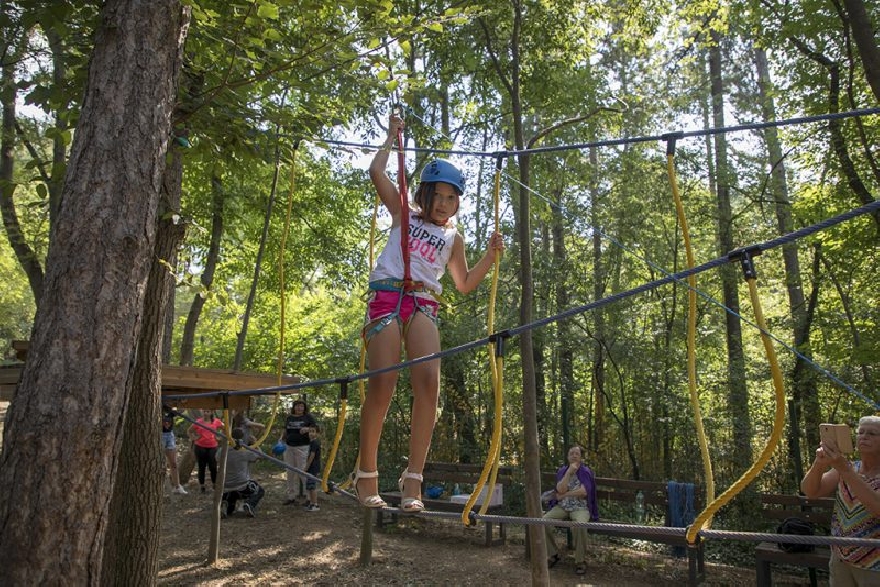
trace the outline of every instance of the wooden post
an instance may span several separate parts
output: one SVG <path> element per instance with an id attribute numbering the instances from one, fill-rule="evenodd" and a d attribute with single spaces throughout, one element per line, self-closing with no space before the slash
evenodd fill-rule
<path id="1" fill-rule="evenodd" d="M 371 564 L 372 550 L 372 516 L 374 509 L 372 508 L 363 507 L 363 530 L 360 554 L 360 566 L 367 567 Z M 382 515 L 381 511 L 377 511 L 377 515 Z"/>
<path id="2" fill-rule="evenodd" d="M 225 435 L 219 439 L 220 441 L 220 447 L 221 455 L 216 483 L 214 483 L 213 494 L 213 502 L 211 531 L 208 557 L 206 561 L 207 566 L 214 565 L 219 557 L 220 525 L 220 509 L 225 481 L 226 471 L 226 465 L 228 450 L 228 440 Z"/>

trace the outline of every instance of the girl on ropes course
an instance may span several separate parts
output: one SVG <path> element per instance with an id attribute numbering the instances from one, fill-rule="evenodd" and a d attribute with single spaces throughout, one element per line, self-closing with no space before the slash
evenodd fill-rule
<path id="1" fill-rule="evenodd" d="M 440 342 L 436 324 L 439 296 L 442 291 L 440 280 L 447 266 L 457 290 L 466 294 L 477 288 L 493 264 L 496 252 L 504 250 L 501 234 L 493 233 L 483 258 L 470 270 L 466 259 L 464 240 L 452 220 L 459 207 L 459 199 L 464 191 L 464 179 L 460 171 L 448 161 L 440 159 L 429 162 L 421 173 L 419 186 L 414 196 L 414 210 L 409 209 L 401 151 L 399 189 L 385 173 L 394 138 L 402 148 L 403 118 L 391 113 L 387 139 L 370 164 L 370 176 L 380 199 L 392 216 L 390 237 L 370 275 L 368 306 L 363 335 L 366 341 L 370 370 L 381 370 L 399 363 L 402 343 L 410 360 L 439 352 Z M 413 401 L 408 465 L 399 478 L 402 512 L 419 512 L 425 508 L 421 498 L 422 472 L 431 441 L 439 393 L 440 359 L 412 365 Z M 376 509 L 387 505 L 378 494 L 378 446 L 384 422 L 397 381 L 397 370 L 371 375 L 361 413 L 359 466 L 352 479 L 360 504 Z"/>

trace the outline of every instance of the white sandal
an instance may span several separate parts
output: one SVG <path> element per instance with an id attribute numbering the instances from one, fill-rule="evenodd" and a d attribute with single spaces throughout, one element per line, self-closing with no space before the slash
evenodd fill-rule
<path id="1" fill-rule="evenodd" d="M 359 494 L 357 488 L 357 484 L 360 479 L 370 479 L 379 477 L 378 471 L 366 472 L 358 469 L 350 475 L 353 491 L 359 502 L 363 506 L 369 508 L 382 508 L 387 506 L 387 503 L 378 494 L 368 495 L 362 498 Z"/>
<path id="2" fill-rule="evenodd" d="M 403 497 L 404 487 L 404 483 L 406 479 L 413 479 L 418 480 L 421 484 L 423 481 L 423 475 L 419 473 L 413 473 L 405 469 L 401 475 L 399 482 L 399 489 L 401 493 L 401 501 L 400 508 L 402 512 L 411 513 L 418 513 L 424 511 L 425 506 L 420 498 L 408 497 Z"/>

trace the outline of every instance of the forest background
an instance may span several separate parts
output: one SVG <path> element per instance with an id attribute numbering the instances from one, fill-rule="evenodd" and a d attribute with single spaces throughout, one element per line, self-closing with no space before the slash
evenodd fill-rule
<path id="1" fill-rule="evenodd" d="M 157 220 L 160 235 L 154 264 L 175 282 L 167 301 L 142 310 L 162 323 L 156 336 L 164 363 L 274 373 L 279 368 L 308 382 L 357 373 L 375 196 L 363 167 L 382 139 L 390 107 L 404 109 L 409 185 L 427 159 L 443 149 L 466 171 L 468 186 L 459 220 L 472 261 L 480 256 L 493 229 L 494 153 L 515 149 L 519 154 L 502 158 L 499 223 L 509 245 L 501 263 L 495 331 L 530 323 L 661 278 L 687 266 L 681 227 L 668 177 L 665 134 L 871 109 L 880 97 L 876 4 L 847 0 L 787 2 L 410 2 L 215 2 L 184 1 L 190 13 Z M 506 345 L 503 412 L 495 415 L 485 346 L 444 358 L 437 428 L 430 461 L 483 462 L 495 417 L 503 422 L 502 464 L 517 466 L 538 457 L 544 470 L 558 467 L 572 442 L 587 447 L 587 461 L 600 476 L 706 483 L 687 381 L 687 285 L 677 282 L 525 332 Z M 880 217 L 876 211 L 767 252 L 756 259 L 760 300 L 786 378 L 786 434 L 752 489 L 792 492 L 812 457 L 820 421 L 853 423 L 877 408 L 878 328 L 877 236 Z M 2 65 L 3 132 L 0 201 L 6 238 L 0 241 L 0 335 L 4 349 L 31 335 L 53 236 L 101 13 L 93 2 L 24 2 L 1 3 L 5 44 Z M 703 134 L 677 140 L 674 163 L 697 265 L 875 201 L 880 176 L 877 154 L 878 118 L 873 110 L 864 115 Z M 696 386 L 716 484 L 723 491 L 748 468 L 769 437 L 773 423 L 774 391 L 746 284 L 736 263 L 697 276 Z M 441 332 L 444 349 L 486 336 L 489 282 L 467 298 L 447 287 Z M 397 470 L 407 452 L 409 400 L 405 371 L 386 424 L 380 469 Z M 305 392 L 329 439 L 336 434 L 339 388 L 330 384 Z M 357 396 L 354 392 L 333 478 L 342 478 L 357 458 Z M 250 417 L 264 422 L 272 415 L 272 396 L 254 400 Z M 727 523 L 748 528 L 748 512 L 739 511 Z M 380 245 L 388 219 L 380 214 Z"/>

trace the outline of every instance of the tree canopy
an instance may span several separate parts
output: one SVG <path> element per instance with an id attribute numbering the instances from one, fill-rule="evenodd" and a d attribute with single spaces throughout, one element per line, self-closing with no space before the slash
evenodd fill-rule
<path id="1" fill-rule="evenodd" d="M 522 0 L 475 2 L 344 0 L 337 2 L 171 0 L 161 3 L 192 14 L 181 35 L 180 74 L 160 152 L 172 197 L 158 198 L 158 182 L 149 186 L 149 209 L 136 217 L 147 235 L 163 217 L 186 229 L 172 255 L 150 254 L 174 282 L 168 300 L 167 362 L 274 373 L 278 367 L 312 381 L 356 373 L 375 196 L 365 170 L 391 108 L 400 108 L 406 120 L 406 171 L 412 185 L 426 159 L 447 156 L 465 168 L 469 186 L 457 221 L 474 258 L 492 231 L 495 164 L 500 164 L 500 222 L 509 246 L 501 265 L 496 331 L 591 304 L 596 308 L 529 330 L 529 346 L 506 345 L 504 412 L 494 414 L 485 346 L 445 358 L 433 460 L 482 461 L 495 417 L 504 420 L 503 463 L 523 465 L 534 435 L 543 469 L 552 468 L 573 442 L 586 446 L 588 461 L 602 476 L 704 482 L 687 370 L 688 288 L 682 280 L 609 304 L 598 302 L 686 268 L 686 252 L 668 178 L 669 145 L 697 265 L 874 202 L 880 185 L 877 45 L 871 34 L 880 20 L 875 3 L 803 1 L 785 3 L 661 2 L 656 0 L 557 2 Z M 1 2 L 3 123 L 0 198 L 5 238 L 0 239 L 0 332 L 5 343 L 49 331 L 52 298 L 53 253 L 74 249 L 64 215 L 75 179 L 88 171 L 74 150 L 89 128 L 84 121 L 108 17 L 90 2 Z M 816 448 L 819 422 L 851 422 L 877 409 L 880 287 L 876 274 L 880 212 L 868 213 L 767 252 L 756 258 L 761 303 L 785 373 L 789 415 L 784 445 L 755 483 L 760 488 L 791 491 Z M 718 487 L 730 486 L 764 444 L 772 426 L 773 389 L 748 290 L 737 265 L 697 275 L 696 386 Z M 444 349 L 486 337 L 487 284 L 469 297 L 447 290 L 441 330 Z M 388 420 L 382 467 L 397 467 L 405 451 L 408 407 L 405 372 Z M 108 233 L 129 213 L 81 193 L 75 217 L 83 222 L 103 213 Z M 321 386 L 306 392 L 333 437 L 339 390 Z M 109 137 L 126 137 L 143 123 L 131 112 L 109 112 Z M 354 465 L 357 412 L 347 422 L 338 471 Z M 116 280 L 85 264 L 70 279 Z M 133 326 L 151 310 L 133 297 Z M 253 413 L 268 417 L 272 403 L 266 398 L 254 402 Z M 118 174 L 139 167 L 141 156 L 120 160 Z M 533 404 L 537 429 L 533 436 L 524 415 Z M 385 238 L 387 216 L 379 212 L 378 244 Z M 124 392 L 114 415 L 123 419 L 129 402 Z M 671 143 L 666 133 L 700 130 Z M 123 340 L 103 330 L 108 347 Z M 3 469 L 12 462 L 4 438 Z M 176 156 L 180 177 L 168 180 Z M 70 389 L 68 401 L 90 401 Z M 790 121 L 769 129 L 756 123 Z"/>

